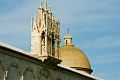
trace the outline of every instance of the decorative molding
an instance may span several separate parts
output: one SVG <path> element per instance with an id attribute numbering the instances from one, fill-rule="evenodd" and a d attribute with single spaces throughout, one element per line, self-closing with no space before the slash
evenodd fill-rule
<path id="1" fill-rule="evenodd" d="M 36 74 L 35 76 L 33 68 L 29 67 L 27 67 L 23 73 L 23 78 L 27 72 L 29 72 L 34 76 L 32 77 L 36 80 Z"/>
<path id="2" fill-rule="evenodd" d="M 52 56 L 48 56 L 47 59 L 44 60 L 45 65 L 46 64 L 49 64 L 51 66 L 56 66 L 62 62 L 63 61 L 59 59 Z"/>
<path id="3" fill-rule="evenodd" d="M 44 68 L 40 70 L 40 75 L 45 77 L 48 78 L 49 78 L 50 74 L 51 75 L 49 71 L 45 68 Z"/>
<path id="4" fill-rule="evenodd" d="M 18 69 L 18 65 L 16 63 L 12 63 L 10 67 L 14 66 L 14 67 Z"/>
<path id="5" fill-rule="evenodd" d="M 33 69 L 31 67 L 27 67 L 26 71 L 29 71 L 33 73 Z"/>

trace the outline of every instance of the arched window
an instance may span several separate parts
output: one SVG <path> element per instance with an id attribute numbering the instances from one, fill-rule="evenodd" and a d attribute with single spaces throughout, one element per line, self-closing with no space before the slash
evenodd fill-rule
<path id="1" fill-rule="evenodd" d="M 68 42 L 66 39 L 66 44 L 67 46 Z"/>
<path id="2" fill-rule="evenodd" d="M 35 77 L 31 68 L 27 68 L 24 73 L 23 76 L 23 80 L 35 80 Z"/>
<path id="3" fill-rule="evenodd" d="M 7 79 L 5 80 L 20 80 L 21 75 L 20 74 L 16 66 L 12 66 L 8 68 Z"/>

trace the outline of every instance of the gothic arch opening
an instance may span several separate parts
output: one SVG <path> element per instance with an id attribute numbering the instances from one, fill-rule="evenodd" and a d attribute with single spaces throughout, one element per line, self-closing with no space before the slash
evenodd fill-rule
<path id="1" fill-rule="evenodd" d="M 35 76 L 32 69 L 31 68 L 27 68 L 23 74 L 23 80 L 35 80 Z"/>
<path id="2" fill-rule="evenodd" d="M 7 78 L 6 80 L 20 80 L 21 76 L 19 70 L 18 71 L 18 66 L 16 64 L 12 64 L 8 69 Z"/>
<path id="3" fill-rule="evenodd" d="M 42 44 L 44 47 L 45 43 L 45 32 L 43 30 L 42 35 Z"/>

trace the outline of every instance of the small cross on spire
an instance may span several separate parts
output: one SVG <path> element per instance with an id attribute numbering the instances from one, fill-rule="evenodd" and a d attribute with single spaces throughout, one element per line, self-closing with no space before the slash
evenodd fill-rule
<path id="1" fill-rule="evenodd" d="M 70 30 L 68 27 L 68 35 L 70 31 Z"/>

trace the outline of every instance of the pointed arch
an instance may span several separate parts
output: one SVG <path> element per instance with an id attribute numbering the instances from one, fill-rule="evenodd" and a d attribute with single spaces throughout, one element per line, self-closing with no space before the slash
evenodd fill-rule
<path id="1" fill-rule="evenodd" d="M 36 80 L 36 77 L 34 71 L 31 67 L 27 67 L 24 72 L 23 75 L 23 80 Z"/>
<path id="2" fill-rule="evenodd" d="M 41 37 L 42 39 L 41 38 L 42 42 L 42 46 L 45 46 L 45 31 L 42 31 Z"/>
<path id="3" fill-rule="evenodd" d="M 6 75 L 6 80 L 20 80 L 21 76 L 21 72 L 20 72 L 18 64 L 14 63 L 10 64 L 10 65 L 7 70 L 7 75 L 6 73 L 7 77 Z"/>

